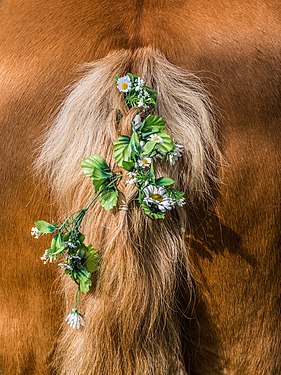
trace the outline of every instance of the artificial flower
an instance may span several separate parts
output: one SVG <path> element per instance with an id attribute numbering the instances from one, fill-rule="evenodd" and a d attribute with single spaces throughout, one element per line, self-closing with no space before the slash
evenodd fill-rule
<path id="1" fill-rule="evenodd" d="M 171 200 L 167 195 L 166 190 L 162 187 L 157 187 L 153 185 L 150 185 L 143 189 L 143 191 L 145 195 L 144 201 L 150 206 L 152 205 L 156 205 L 158 209 L 162 212 L 164 212 L 172 209 Z"/>
<path id="2" fill-rule="evenodd" d="M 152 134 L 151 136 L 150 134 L 149 140 L 160 144 L 163 143 L 163 139 L 157 134 Z"/>
<path id="3" fill-rule="evenodd" d="M 139 159 L 138 162 L 139 166 L 143 167 L 141 168 L 146 168 L 150 166 L 151 162 L 152 159 L 148 157 L 141 157 L 140 161 Z"/>
<path id="4" fill-rule="evenodd" d="M 38 239 L 39 237 L 40 232 L 39 231 L 37 227 L 32 227 L 31 231 L 31 235 L 35 237 L 34 238 Z"/>
<path id="5" fill-rule="evenodd" d="M 133 121 L 133 127 L 132 125 L 133 131 L 136 131 L 141 125 L 142 124 L 141 117 L 138 113 L 134 118 Z"/>
<path id="6" fill-rule="evenodd" d="M 178 159 L 178 158 L 182 156 L 183 146 L 178 144 L 175 144 L 175 149 L 170 153 L 169 157 L 170 165 L 173 166 Z"/>
<path id="7" fill-rule="evenodd" d="M 75 329 L 79 329 L 83 326 L 85 325 L 83 317 L 78 313 L 77 309 L 74 308 L 68 315 L 65 320 L 68 325 L 72 328 Z"/>
<path id="8" fill-rule="evenodd" d="M 130 92 L 132 84 L 130 79 L 128 75 L 126 75 L 126 76 L 118 78 L 117 82 L 117 86 L 118 90 L 124 93 Z"/>

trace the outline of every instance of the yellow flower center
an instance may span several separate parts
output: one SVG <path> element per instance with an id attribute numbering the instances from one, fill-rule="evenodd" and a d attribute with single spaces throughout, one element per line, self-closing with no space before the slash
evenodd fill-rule
<path id="1" fill-rule="evenodd" d="M 141 160 L 142 164 L 146 164 L 145 165 L 149 164 L 148 160 L 147 159 L 143 159 Z"/>
<path id="2" fill-rule="evenodd" d="M 121 88 L 122 90 L 126 90 L 128 88 L 128 84 L 126 82 L 122 82 L 121 84 Z"/>
<path id="3" fill-rule="evenodd" d="M 155 193 L 157 194 L 151 194 L 150 197 L 151 198 L 159 202 L 162 202 L 163 200 L 163 199 L 162 195 Z"/>

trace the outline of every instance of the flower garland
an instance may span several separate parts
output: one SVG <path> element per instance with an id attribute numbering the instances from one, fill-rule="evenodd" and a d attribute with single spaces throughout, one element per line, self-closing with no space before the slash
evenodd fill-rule
<path id="1" fill-rule="evenodd" d="M 138 107 L 141 112 L 134 117 L 132 124 L 132 132 L 131 136 L 120 135 L 113 145 L 114 156 L 116 163 L 126 171 L 128 179 L 126 183 L 135 185 L 138 193 L 136 197 L 144 214 L 153 219 L 164 219 L 166 212 L 178 206 L 182 207 L 185 203 L 183 192 L 171 187 L 175 183 L 172 179 L 165 177 L 156 178 L 153 164 L 159 160 L 168 162 L 173 166 L 182 153 L 182 146 L 175 143 L 165 129 L 165 122 L 162 117 L 151 114 L 145 115 L 156 106 L 157 93 L 145 85 L 142 79 L 130 73 L 122 77 L 115 77 L 117 84 L 117 89 L 124 94 L 125 103 L 129 108 Z M 105 210 L 110 210 L 118 205 L 118 195 L 117 182 L 123 176 L 113 172 L 102 157 L 98 155 L 86 157 L 81 165 L 84 172 L 93 182 L 95 193 L 93 198 L 86 207 L 69 215 L 62 224 L 56 225 L 42 220 L 36 221 L 30 233 L 36 238 L 46 234 L 53 234 L 50 246 L 41 258 L 46 263 L 60 261 L 59 266 L 77 285 L 76 299 L 75 306 L 65 320 L 72 328 L 78 329 L 85 324 L 83 318 L 78 311 L 80 292 L 86 293 L 90 290 L 92 274 L 97 271 L 100 261 L 99 252 L 90 244 L 84 244 L 85 237 L 80 228 L 87 212 L 94 202 L 98 199 Z M 127 206 L 119 205 L 119 209 L 128 210 Z"/>

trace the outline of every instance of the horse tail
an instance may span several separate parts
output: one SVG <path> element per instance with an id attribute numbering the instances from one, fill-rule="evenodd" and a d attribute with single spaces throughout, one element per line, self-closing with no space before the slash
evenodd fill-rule
<path id="1" fill-rule="evenodd" d="M 123 76 L 129 71 L 143 78 L 147 85 L 158 91 L 157 111 L 166 121 L 168 133 L 185 148 L 182 159 L 175 167 L 160 170 L 175 180 L 175 187 L 185 191 L 187 204 L 185 208 L 173 211 L 167 219 L 153 221 L 145 216 L 132 198 L 134 193 L 130 184 L 119 185 L 123 199 L 129 207 L 128 211 L 106 211 L 96 203 L 88 216 L 83 232 L 101 253 L 101 263 L 92 291 L 82 298 L 82 310 L 87 324 L 82 330 L 75 332 L 66 325 L 61 336 L 58 351 L 58 371 L 62 374 L 120 375 L 125 374 L 143 375 L 186 374 L 183 356 L 180 327 L 181 309 L 179 301 L 179 289 L 183 288 L 192 293 L 187 247 L 185 241 L 185 233 L 188 228 L 189 211 L 194 210 L 194 203 L 209 197 L 212 183 L 216 181 L 215 172 L 220 157 L 215 126 L 208 98 L 197 78 L 172 64 L 158 51 L 152 48 L 141 48 L 135 51 L 120 50 L 88 65 L 84 76 L 73 86 L 45 140 L 37 164 L 38 169 L 47 171 L 50 185 L 63 211 L 77 210 L 90 200 L 93 193 L 91 183 L 80 171 L 81 162 L 87 155 L 100 154 L 113 170 L 115 166 L 112 151 L 112 142 L 121 134 L 127 133 L 135 112 L 126 110 L 121 103 L 121 95 L 115 88 L 114 75 Z M 74 290 L 63 281 L 67 304 L 73 299 Z M 116 124 L 116 115 L 120 110 L 124 115 L 117 131 Z"/>

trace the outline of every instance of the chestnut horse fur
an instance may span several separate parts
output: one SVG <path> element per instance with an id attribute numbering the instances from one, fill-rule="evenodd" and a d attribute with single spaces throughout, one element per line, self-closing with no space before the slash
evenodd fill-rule
<path id="1" fill-rule="evenodd" d="M 48 0 L 1 0 L 0 5 L 0 75 L 1 79 L 0 112 L 1 139 L 0 148 L 1 189 L 0 194 L 1 219 L 0 373 L 6 375 L 28 374 L 109 375 L 216 375 L 275 375 L 281 373 L 280 354 L 280 329 L 281 129 L 280 125 L 281 105 L 280 97 L 281 3 L 277 0 L 238 1 L 190 0 L 119 0 Z M 199 132 L 205 148 L 200 183 L 193 188 L 192 181 L 185 180 L 191 203 L 186 205 L 184 212 L 163 224 L 147 225 L 145 234 L 160 234 L 154 249 L 162 250 L 164 241 L 173 252 L 155 253 L 154 259 L 149 252 L 143 254 L 143 269 L 152 260 L 159 260 L 159 279 L 151 279 L 151 302 L 155 292 L 168 285 L 154 305 L 134 311 L 136 278 L 123 280 L 124 294 L 119 306 L 111 305 L 112 298 L 95 299 L 95 289 L 84 300 L 83 308 L 89 323 L 88 328 L 74 333 L 63 323 L 72 289 L 62 284 L 57 267 L 42 264 L 40 257 L 48 243 L 48 239 L 35 240 L 29 235 L 34 219 L 58 220 L 62 212 L 71 210 L 77 195 L 82 202 L 78 183 L 58 200 L 57 195 L 67 189 L 62 178 L 59 192 L 59 177 L 46 181 L 46 172 L 52 174 L 55 158 L 49 164 L 42 161 L 46 143 L 73 89 L 74 81 L 78 83 L 112 54 L 116 57 L 106 74 L 120 65 L 122 73 L 133 68 L 145 74 L 147 79 L 161 91 L 161 74 L 153 70 L 157 61 L 171 69 L 171 81 L 179 74 L 179 95 L 190 87 L 210 126 Z M 122 230 L 118 219 L 107 213 L 113 239 L 106 249 L 125 246 L 126 256 L 120 252 L 117 265 L 110 257 L 115 272 L 122 268 L 122 260 L 131 258 L 127 227 L 122 241 Z M 137 207 L 133 206 L 134 221 L 133 236 L 145 225 Z M 126 309 L 130 315 L 144 313 L 141 320 L 124 319 Z M 68 133 L 61 123 L 58 143 Z M 188 160 L 183 160 L 183 176 L 193 174 L 188 172 Z M 109 271 L 105 268 L 102 280 L 111 282 Z M 147 56 L 152 56 L 147 68 L 140 67 Z M 135 268 L 125 269 L 123 275 L 131 276 Z M 135 327 L 137 333 L 132 340 L 129 327 Z M 122 323 L 113 331 L 114 318 Z M 100 326 L 105 335 L 96 340 Z M 96 219 L 105 220 L 101 212 L 97 212 Z M 165 112 L 164 101 L 159 113 Z M 174 254 L 178 265 L 173 268 Z M 188 87 L 188 76 L 194 84 Z M 116 336 L 110 338 L 110 328 Z M 174 128 L 175 136 L 181 130 Z M 203 82 L 204 88 L 193 74 Z M 56 136 L 52 140 L 56 148 Z M 104 316 L 99 304 L 103 304 Z"/>

